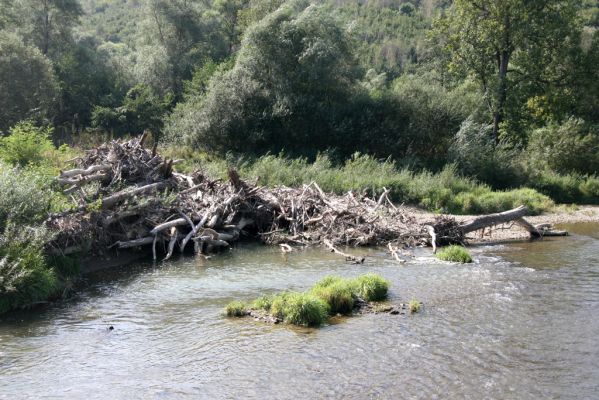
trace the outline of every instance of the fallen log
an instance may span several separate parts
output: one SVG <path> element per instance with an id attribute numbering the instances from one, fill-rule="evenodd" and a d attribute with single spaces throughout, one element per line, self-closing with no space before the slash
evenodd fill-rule
<path id="1" fill-rule="evenodd" d="M 511 210 L 499 213 L 491 214 L 478 217 L 464 224 L 461 224 L 459 227 L 464 234 L 479 230 L 484 228 L 501 224 L 521 218 L 526 215 L 527 211 L 526 207 L 523 205 Z"/>
<path id="2" fill-rule="evenodd" d="M 507 223 L 508 222 L 513 222 L 523 228 L 534 238 L 541 238 L 545 236 L 565 236 L 569 235 L 566 231 L 554 230 L 550 224 L 542 224 L 535 226 L 531 224 L 523 218 L 527 213 L 527 208 L 523 205 L 514 209 L 499 213 L 491 214 L 478 217 L 464 224 L 459 225 L 459 228 L 464 235 L 479 230 Z"/>
<path id="3" fill-rule="evenodd" d="M 104 198 L 101 205 L 102 209 L 107 209 L 112 207 L 122 201 L 128 198 L 132 197 L 136 195 L 147 193 L 159 190 L 167 187 L 167 182 L 158 182 L 155 183 L 115 193 L 114 195 Z"/>
<path id="4" fill-rule="evenodd" d="M 154 237 L 145 237 L 137 239 L 136 239 L 129 241 L 118 241 L 111 246 L 110 247 L 116 246 L 120 249 L 136 247 L 143 246 L 150 244 L 152 244 L 154 240 Z"/>

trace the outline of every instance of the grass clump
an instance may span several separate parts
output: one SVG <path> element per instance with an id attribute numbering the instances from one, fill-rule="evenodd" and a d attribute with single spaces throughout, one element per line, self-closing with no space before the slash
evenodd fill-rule
<path id="1" fill-rule="evenodd" d="M 463 263 L 469 263 L 474 262 L 470 254 L 464 247 L 456 245 L 452 245 L 450 246 L 444 247 L 441 251 L 437 253 L 437 258 L 444 261 Z"/>
<path id="2" fill-rule="evenodd" d="M 228 303 L 225 309 L 226 315 L 229 317 L 241 317 L 247 315 L 247 310 L 245 304 L 239 301 L 235 301 Z"/>
<path id="3" fill-rule="evenodd" d="M 389 281 L 376 274 L 369 273 L 358 277 L 351 281 L 350 284 L 352 286 L 354 294 L 366 301 L 380 301 L 386 299 L 388 293 Z"/>
<path id="4" fill-rule="evenodd" d="M 300 293 L 298 292 L 286 292 L 275 296 L 271 306 L 271 314 L 288 323 L 301 326 L 315 327 L 321 325 L 327 320 L 329 312 L 329 305 L 322 299 L 309 292 Z"/>
<path id="5" fill-rule="evenodd" d="M 270 311 L 274 298 L 274 296 L 272 296 L 264 295 L 255 300 L 251 303 L 251 308 L 259 310 Z"/>
<path id="6" fill-rule="evenodd" d="M 346 279 L 336 276 L 327 276 L 320 280 L 309 290 L 305 292 L 283 292 L 278 294 L 261 296 L 250 304 L 249 308 L 253 310 L 261 310 L 274 317 L 287 323 L 301 326 L 316 327 L 324 324 L 330 315 L 343 314 L 350 314 L 353 310 L 357 297 L 367 301 L 378 301 L 387 298 L 389 282 L 377 274 L 366 274 L 353 279 Z M 226 309 L 226 315 L 231 316 L 243 316 L 248 314 L 248 310 L 242 302 L 231 302 Z"/>
<path id="7" fill-rule="evenodd" d="M 419 312 L 421 308 L 421 303 L 418 301 L 413 299 L 409 301 L 408 307 L 409 309 L 411 314 L 417 313 Z"/>
<path id="8" fill-rule="evenodd" d="M 349 281 L 334 277 L 332 280 L 327 280 L 328 276 L 324 285 L 322 281 L 311 290 L 311 293 L 326 302 L 329 306 L 329 312 L 333 315 L 340 313 L 341 314 L 349 314 L 353 310 L 355 297 L 351 285 Z"/>

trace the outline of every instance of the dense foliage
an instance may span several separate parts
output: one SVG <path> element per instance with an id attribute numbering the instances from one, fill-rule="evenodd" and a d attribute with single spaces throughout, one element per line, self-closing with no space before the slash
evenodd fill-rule
<path id="1" fill-rule="evenodd" d="M 0 139 L 0 314 L 12 309 L 27 307 L 56 295 L 68 286 L 71 278 L 77 273 L 77 266 L 74 260 L 65 257 L 51 256 L 46 247 L 53 234 L 44 227 L 43 222 L 50 212 L 62 211 L 69 206 L 68 201 L 59 191 L 54 190 L 53 176 L 57 172 L 53 162 L 66 154 L 65 149 L 56 150 L 49 139 L 52 129 L 38 129 L 30 121 L 16 125 L 10 130 L 11 134 Z"/>
<path id="2" fill-rule="evenodd" d="M 181 143 L 210 152 L 260 155 L 280 152 L 313 160 L 319 152 L 327 151 L 336 163 L 347 159 L 356 151 L 382 158 L 392 157 L 400 166 L 437 171 L 454 162 L 459 173 L 500 189 L 534 186 L 553 196 L 555 191 L 537 177 L 592 176 L 597 173 L 596 151 L 599 119 L 599 36 L 597 29 L 599 10 L 595 1 L 551 0 L 547 2 L 438 0 L 367 2 L 325 0 L 312 5 L 302 0 L 82 0 L 4 1 L 0 13 L 0 106 L 0 130 L 5 132 L 22 119 L 53 123 L 56 141 L 75 141 L 86 130 L 114 135 L 139 134 L 147 128 L 166 143 Z"/>

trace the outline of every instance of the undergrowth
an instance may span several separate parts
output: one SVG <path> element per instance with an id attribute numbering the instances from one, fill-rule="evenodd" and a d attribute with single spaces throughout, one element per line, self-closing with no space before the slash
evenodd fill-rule
<path id="1" fill-rule="evenodd" d="M 72 202 L 64 196 L 54 179 L 64 159 L 72 154 L 69 148 L 63 147 L 56 149 L 50 140 L 51 129 L 39 128 L 29 122 L 22 122 L 10 130 L 10 135 L 0 139 L 0 314 L 15 309 L 26 308 L 62 295 L 72 284 L 79 271 L 78 261 L 74 257 L 52 256 L 46 245 L 52 240 L 52 233 L 45 229 L 43 222 L 49 213 L 67 210 L 73 206 Z"/>
<path id="2" fill-rule="evenodd" d="M 245 179 L 258 179 L 260 184 L 271 186 L 283 185 L 288 186 L 298 186 L 315 181 L 324 191 L 342 194 L 352 191 L 364 192 L 370 196 L 377 196 L 386 188 L 390 190 L 389 195 L 394 202 L 417 205 L 433 212 L 461 214 L 477 214 L 492 213 L 526 205 L 532 214 L 538 214 L 553 207 L 554 203 L 550 198 L 533 189 L 525 188 L 502 191 L 494 191 L 489 186 L 459 175 L 455 167 L 450 164 L 436 174 L 428 171 L 416 173 L 404 168 L 400 168 L 391 160 L 378 160 L 373 157 L 357 153 L 350 159 L 341 165 L 334 165 L 328 155 L 320 154 L 312 163 L 303 158 L 290 159 L 282 155 L 266 155 L 255 159 L 231 158 L 224 160 L 204 154 L 183 149 L 168 148 L 166 153 L 175 158 L 183 158 L 187 161 L 177 167 L 187 171 L 199 169 L 214 177 L 226 178 L 227 167 L 235 167 Z"/>

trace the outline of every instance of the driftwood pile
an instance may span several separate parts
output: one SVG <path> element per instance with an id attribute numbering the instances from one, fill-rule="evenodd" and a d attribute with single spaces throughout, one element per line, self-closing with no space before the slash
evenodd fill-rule
<path id="1" fill-rule="evenodd" d="M 315 182 L 300 188 L 265 188 L 242 181 L 236 171 L 230 169 L 228 181 L 211 179 L 198 172 L 187 175 L 172 171 L 176 161 L 165 159 L 156 153 L 156 147 L 149 149 L 144 146 L 145 136 L 126 141 L 116 140 L 85 152 L 84 156 L 73 160 L 75 168 L 63 171 L 57 179 L 69 196 L 80 205 L 71 211 L 51 216 L 46 223 L 57 235 L 52 245 L 53 251 L 65 254 L 80 252 L 103 254 L 110 249 L 151 248 L 155 259 L 160 255 L 170 258 L 176 250 L 182 252 L 190 249 L 205 254 L 230 245 L 244 237 L 262 240 L 266 243 L 281 245 L 282 251 L 291 251 L 291 246 L 321 244 L 355 262 L 364 261 L 339 251 L 336 246 L 387 245 L 390 253 L 400 262 L 404 253 L 403 249 L 410 246 L 464 241 L 464 229 L 452 218 L 442 217 L 427 225 L 423 225 L 389 200 L 387 189 L 376 199 L 352 191 L 342 196 L 325 193 Z"/>

